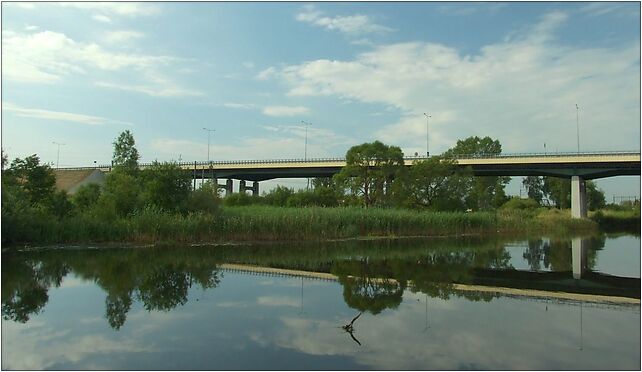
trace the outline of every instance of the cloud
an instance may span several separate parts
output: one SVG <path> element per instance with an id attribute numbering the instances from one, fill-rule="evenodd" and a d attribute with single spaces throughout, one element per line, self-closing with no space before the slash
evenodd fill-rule
<path id="1" fill-rule="evenodd" d="M 240 109 L 244 110 L 255 109 L 257 108 L 257 106 L 253 104 L 243 103 L 235 103 L 231 102 L 229 103 L 223 103 L 222 106 L 227 108 L 236 109 Z"/>
<path id="2" fill-rule="evenodd" d="M 263 70 L 258 73 L 256 77 L 259 80 L 266 80 L 276 75 L 277 71 L 277 69 L 273 67 L 269 67 L 269 68 Z"/>
<path id="3" fill-rule="evenodd" d="M 92 15 L 92 17 L 93 19 L 103 23 L 110 23 L 112 22 L 111 18 L 101 14 L 94 14 L 96 15 Z"/>
<path id="4" fill-rule="evenodd" d="M 306 6 L 302 12 L 298 13 L 295 17 L 297 21 L 308 23 L 317 26 L 333 31 L 337 31 L 348 34 L 380 33 L 392 31 L 392 29 L 375 23 L 369 16 L 363 15 L 338 16 L 332 17 L 324 16 L 323 12 L 319 11 L 313 6 Z"/>
<path id="5" fill-rule="evenodd" d="M 300 306 L 300 300 L 292 297 L 278 296 L 261 296 L 257 298 L 257 304 L 265 306 L 286 307 L 296 307 Z"/>
<path id="6" fill-rule="evenodd" d="M 122 30 L 120 31 L 115 31 L 107 32 L 104 37 L 104 40 L 109 43 L 114 44 L 126 43 L 126 42 L 144 37 L 144 34 L 140 32 L 128 30 Z"/>
<path id="7" fill-rule="evenodd" d="M 247 62 L 243 62 L 242 64 L 245 68 L 249 69 L 253 69 L 255 65 L 254 64 L 254 63 L 250 61 L 245 61 Z"/>
<path id="8" fill-rule="evenodd" d="M 3 77 L 9 80 L 34 83 L 56 83 L 71 75 L 91 76 L 94 70 L 111 71 L 135 72 L 134 83 L 131 78 L 125 82 L 103 80 L 94 82 L 96 86 L 107 88 L 132 91 L 157 97 L 178 97 L 201 96 L 203 92 L 183 87 L 160 72 L 161 68 L 183 61 L 181 58 L 163 55 L 158 56 L 110 51 L 95 43 L 86 43 L 75 41 L 64 34 L 50 31 L 26 34 L 9 31 L 3 33 Z M 119 45 L 144 36 L 141 32 L 127 30 L 108 32 L 103 38 L 107 43 Z"/>
<path id="9" fill-rule="evenodd" d="M 263 114 L 269 116 L 291 116 L 306 115 L 309 113 L 309 109 L 307 107 L 299 106 L 265 106 L 262 111 Z"/>
<path id="10" fill-rule="evenodd" d="M 4 54 L 3 67 L 3 76 L 11 80 L 48 83 L 61 80 L 63 76 L 73 74 L 86 74 L 88 68 L 94 68 L 111 71 L 121 70 L 126 68 L 143 69 L 148 69 L 168 64 L 179 59 L 168 56 L 155 56 L 119 53 L 111 53 L 95 43 L 86 43 L 76 42 L 64 34 L 50 31 L 43 31 L 38 33 L 28 34 L 23 34 L 12 32 L 3 33 L 3 50 Z"/>
<path id="11" fill-rule="evenodd" d="M 98 12 L 106 14 L 131 17 L 148 16 L 159 14 L 159 8 L 148 3 L 120 2 L 60 2 L 58 3 L 53 3 L 59 6 L 69 8 L 73 8 Z"/>
<path id="12" fill-rule="evenodd" d="M 586 108 L 581 114 L 582 148 L 599 151 L 639 147 L 640 98 L 639 85 L 640 76 L 639 43 L 624 44 L 601 48 L 585 48 L 556 44 L 555 32 L 569 17 L 563 12 L 552 12 L 508 40 L 483 46 L 476 55 L 463 55 L 455 48 L 442 44 L 427 42 L 409 42 L 379 46 L 350 60 L 319 59 L 298 64 L 264 70 L 263 77 L 277 78 L 289 85 L 289 96 L 328 96 L 396 107 L 402 114 L 398 121 L 372 129 L 379 139 L 402 146 L 406 152 L 425 151 L 425 119 L 422 112 L 431 113 L 431 153 L 443 151 L 454 145 L 457 139 L 478 135 L 501 139 L 505 153 L 539 150 L 545 141 L 551 148 L 570 149 L 568 138 L 575 138 L 575 102 Z M 309 20 L 318 17 L 311 13 Z"/>
<path id="13" fill-rule="evenodd" d="M 3 103 L 2 108 L 4 111 L 12 113 L 17 116 L 38 119 L 59 121 L 70 122 L 88 125 L 121 124 L 132 125 L 132 123 L 114 120 L 102 117 L 73 113 L 31 108 L 26 108 L 10 103 Z"/>

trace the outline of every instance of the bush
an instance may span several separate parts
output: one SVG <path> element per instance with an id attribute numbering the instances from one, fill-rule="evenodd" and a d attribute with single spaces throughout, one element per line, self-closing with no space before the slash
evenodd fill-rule
<path id="1" fill-rule="evenodd" d="M 80 187 L 72 197 L 72 201 L 75 206 L 78 210 L 83 211 L 88 209 L 97 203 L 101 193 L 100 186 L 97 184 L 88 184 Z"/>
<path id="2" fill-rule="evenodd" d="M 540 207 L 539 203 L 536 200 L 528 198 L 524 199 L 515 197 L 509 200 L 500 207 L 503 209 L 507 209 L 530 210 L 534 210 Z"/>
<path id="3" fill-rule="evenodd" d="M 223 200 L 223 204 L 226 206 L 245 206 L 254 204 L 258 204 L 260 202 L 260 198 L 256 196 L 251 196 L 244 192 L 238 193 L 233 193 L 227 196 Z"/>
<path id="4" fill-rule="evenodd" d="M 186 202 L 185 209 L 188 212 L 203 212 L 212 214 L 216 213 L 219 209 L 221 202 L 220 198 L 218 196 L 218 188 L 214 183 L 209 182 L 204 184 L 197 190 L 191 192 Z"/>

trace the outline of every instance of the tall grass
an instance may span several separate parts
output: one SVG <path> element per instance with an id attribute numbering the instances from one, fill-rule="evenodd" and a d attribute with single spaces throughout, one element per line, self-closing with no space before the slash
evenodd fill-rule
<path id="1" fill-rule="evenodd" d="M 19 235 L 4 235 L 7 231 L 3 228 L 3 243 L 15 244 L 26 243 L 68 243 L 113 242 L 153 243 L 170 242 L 282 241 L 339 239 L 374 236 L 378 237 L 427 236 L 523 232 L 528 233 L 549 231 L 562 233 L 571 231 L 596 229 L 596 225 L 593 221 L 570 219 L 570 213 L 551 211 L 547 212 L 511 210 L 507 211 L 467 213 L 453 212 L 431 212 L 399 209 L 330 208 L 313 207 L 305 208 L 289 208 L 265 206 L 224 207 L 217 214 L 193 213 L 183 215 L 170 213 L 154 208 L 143 209 L 125 218 L 106 220 L 90 215 L 80 215 L 63 219 L 41 218 L 20 221 Z"/>

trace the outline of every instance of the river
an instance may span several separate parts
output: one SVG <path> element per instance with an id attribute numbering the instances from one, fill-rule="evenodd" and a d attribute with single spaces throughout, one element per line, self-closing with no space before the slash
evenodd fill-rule
<path id="1" fill-rule="evenodd" d="M 531 238 L 499 237 L 420 238 L 242 245 L 159 247 L 53 247 L 3 252 L 2 257 L 2 369 L 100 369 L 157 370 L 174 369 L 273 370 L 508 369 L 567 370 L 640 369 L 640 237 L 626 234 L 598 234 L 591 236 L 568 238 L 543 237 Z"/>

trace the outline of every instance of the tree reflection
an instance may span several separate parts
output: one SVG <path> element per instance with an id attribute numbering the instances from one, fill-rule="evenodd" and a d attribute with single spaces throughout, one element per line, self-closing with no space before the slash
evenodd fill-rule
<path id="1" fill-rule="evenodd" d="M 565 240 L 553 239 L 546 241 L 542 239 L 534 239 L 528 241 L 528 245 L 523 255 L 523 257 L 527 262 L 531 270 L 535 271 L 539 271 L 543 269 L 549 269 L 552 271 L 572 271 L 572 245 L 570 240 Z M 599 235 L 583 238 L 586 248 L 586 269 L 592 269 L 596 266 L 597 252 L 605 247 L 606 235 Z"/>

